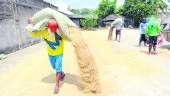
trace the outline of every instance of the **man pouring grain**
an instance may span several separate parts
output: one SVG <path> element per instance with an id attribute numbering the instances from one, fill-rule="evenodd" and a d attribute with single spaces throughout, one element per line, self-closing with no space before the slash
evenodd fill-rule
<path id="1" fill-rule="evenodd" d="M 58 29 L 58 25 L 55 19 L 51 18 L 47 23 L 47 26 L 42 28 L 39 30 L 33 30 L 30 32 L 33 37 L 40 36 L 43 38 L 46 43 L 47 50 L 48 52 L 48 56 L 52 67 L 56 72 L 56 84 L 54 88 L 54 92 L 55 94 L 59 92 L 59 82 L 63 80 L 65 75 L 63 71 L 62 70 L 62 62 L 64 47 L 64 43 L 62 35 L 59 34 Z M 32 22 L 31 17 L 30 19 L 29 17 L 28 24 L 32 24 Z"/>
<path id="2" fill-rule="evenodd" d="M 116 42 L 118 40 L 120 43 L 121 36 L 121 32 L 123 28 L 123 22 L 122 18 L 116 18 L 118 19 L 114 19 L 116 20 L 112 22 L 111 25 L 109 32 L 108 39 L 109 40 L 113 39 L 112 38 L 112 34 L 114 27 L 115 29 L 115 34 L 116 32 L 115 37 Z"/>

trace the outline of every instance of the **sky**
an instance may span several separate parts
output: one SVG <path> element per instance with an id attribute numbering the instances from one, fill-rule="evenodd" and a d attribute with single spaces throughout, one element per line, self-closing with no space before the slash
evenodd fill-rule
<path id="1" fill-rule="evenodd" d="M 64 7 L 69 5 L 70 7 L 70 9 L 75 9 L 86 8 L 90 8 L 94 9 L 98 7 L 99 2 L 101 2 L 101 0 L 43 0 L 46 1 L 50 2 L 60 7 L 63 7 L 64 5 Z M 123 4 L 124 0 L 118 0 L 117 6 L 118 5 L 119 5 Z"/>
<path id="2" fill-rule="evenodd" d="M 70 4 L 70 8 L 73 9 L 86 8 L 90 8 L 94 9 L 97 8 L 98 5 L 101 0 L 63 0 L 66 2 L 69 4 Z"/>

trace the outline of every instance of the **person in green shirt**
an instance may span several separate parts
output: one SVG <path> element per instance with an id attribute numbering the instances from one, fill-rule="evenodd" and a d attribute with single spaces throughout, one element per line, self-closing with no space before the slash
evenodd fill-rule
<path id="1" fill-rule="evenodd" d="M 153 49 L 153 54 L 156 54 L 156 48 L 157 42 L 157 38 L 161 29 L 161 27 L 159 23 L 157 22 L 156 21 L 154 17 L 150 17 L 152 18 L 149 18 L 149 20 L 146 26 L 146 34 L 145 32 L 146 36 L 150 37 L 149 38 L 149 42 L 148 40 L 149 46 L 148 50 L 149 48 L 149 53 L 147 54 L 151 54 L 152 47 Z"/>

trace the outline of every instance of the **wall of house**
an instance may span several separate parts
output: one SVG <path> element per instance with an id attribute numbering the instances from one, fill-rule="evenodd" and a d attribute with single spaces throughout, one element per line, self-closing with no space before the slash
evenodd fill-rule
<path id="1" fill-rule="evenodd" d="M 0 0 L 0 53 L 8 53 L 13 52 L 20 49 L 24 48 L 31 45 L 32 44 L 41 41 L 41 38 L 33 38 L 26 32 L 25 27 L 27 25 L 27 21 L 28 17 L 33 15 L 36 12 L 41 9 L 46 7 L 50 7 L 57 10 L 58 8 L 54 6 L 50 5 L 52 4 L 47 3 L 42 0 Z"/>
<path id="2" fill-rule="evenodd" d="M 80 26 L 80 19 L 78 18 L 70 18 L 79 28 Z"/>

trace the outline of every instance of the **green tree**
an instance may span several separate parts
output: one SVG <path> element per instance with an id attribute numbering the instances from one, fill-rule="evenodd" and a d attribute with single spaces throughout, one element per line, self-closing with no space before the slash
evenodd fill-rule
<path id="1" fill-rule="evenodd" d="M 75 14 L 81 15 L 85 17 L 92 18 L 96 19 L 97 17 L 96 11 L 92 9 L 87 8 L 83 8 L 81 9 L 71 9 L 71 13 L 72 12 Z"/>
<path id="2" fill-rule="evenodd" d="M 97 16 L 95 12 L 96 11 L 91 9 L 85 8 L 81 8 L 83 9 L 71 9 L 71 13 L 72 12 L 75 14 L 82 15 L 84 18 L 85 19 L 81 19 L 80 22 L 81 26 L 85 29 L 92 29 L 96 24 L 97 26 Z"/>
<path id="3" fill-rule="evenodd" d="M 99 4 L 98 8 L 96 9 L 96 13 L 97 13 L 99 18 L 107 16 L 114 13 L 114 12 L 116 8 L 116 4 L 117 0 L 111 0 L 113 1 L 107 0 L 102 0 Z"/>
<path id="4" fill-rule="evenodd" d="M 121 6 L 119 6 L 115 11 L 116 15 L 117 14 L 123 15 L 123 5 Z"/>
<path id="5" fill-rule="evenodd" d="M 69 10 L 75 14 L 84 15 L 88 15 L 96 12 L 95 11 L 95 10 L 87 8 L 83 8 L 81 9 L 70 9 L 72 10 Z"/>
<path id="6" fill-rule="evenodd" d="M 81 22 L 80 21 L 81 25 L 81 27 L 82 25 L 84 29 L 90 29 L 94 27 L 96 24 L 97 26 L 97 20 L 95 19 L 86 17 L 85 19 L 80 20 Z"/>
<path id="7" fill-rule="evenodd" d="M 78 9 L 71 9 L 70 11 L 75 14 L 80 14 L 80 10 Z"/>
<path id="8" fill-rule="evenodd" d="M 92 9 L 85 8 L 81 8 L 83 9 L 80 9 L 80 14 L 82 15 L 86 15 L 91 13 Z"/>
<path id="9" fill-rule="evenodd" d="M 122 15 L 127 16 L 131 18 L 133 18 L 133 20 L 135 24 L 135 26 L 139 26 L 138 25 L 142 18 L 149 17 L 147 16 L 153 15 L 157 15 L 158 9 L 161 9 L 162 10 L 168 6 L 161 0 L 125 0 L 125 2 L 122 9 L 121 9 L 117 12 Z"/>

